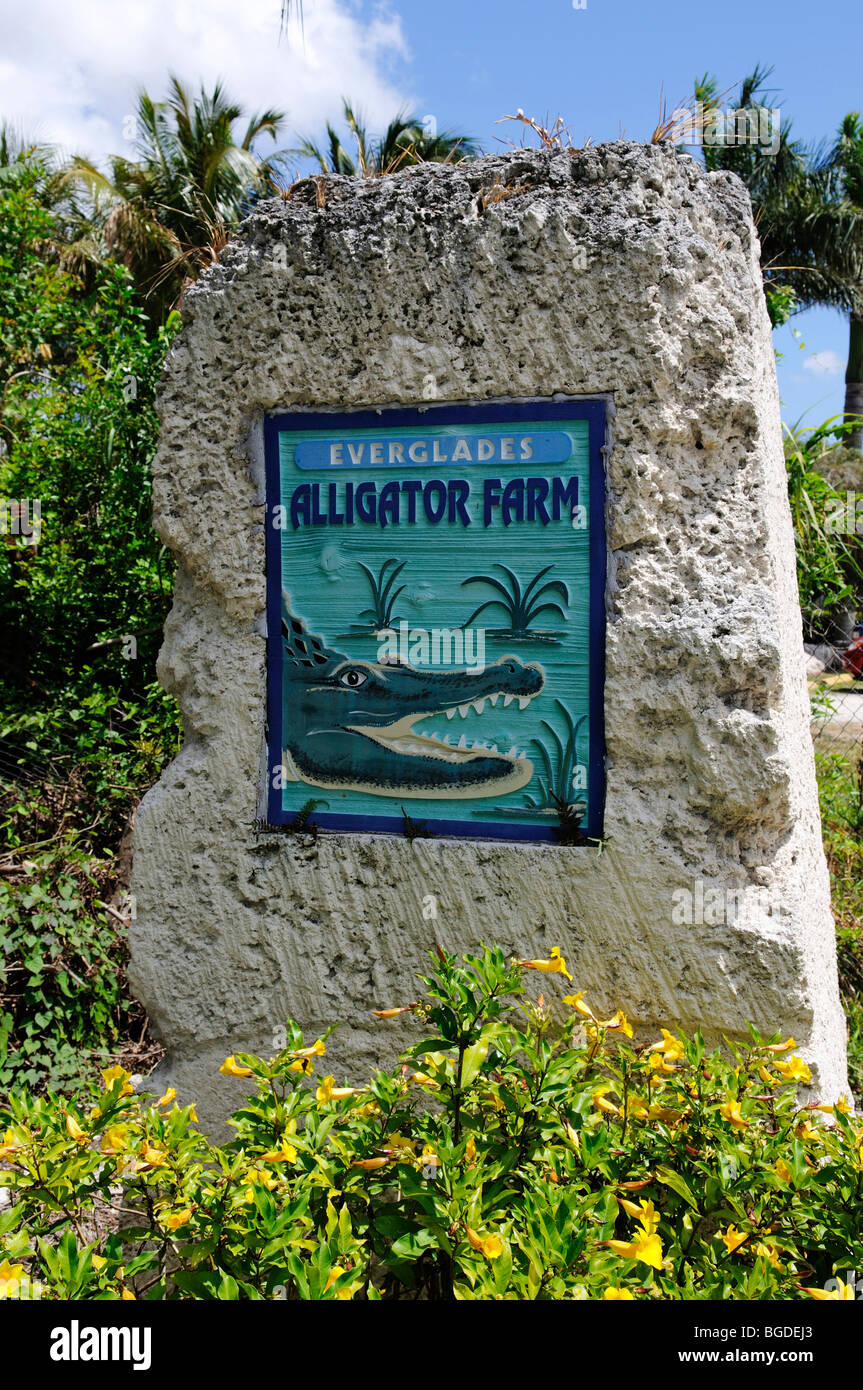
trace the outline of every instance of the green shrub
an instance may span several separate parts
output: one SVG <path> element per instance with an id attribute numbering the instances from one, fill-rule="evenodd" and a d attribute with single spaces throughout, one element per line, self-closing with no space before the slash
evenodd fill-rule
<path id="1" fill-rule="evenodd" d="M 65 1087 L 92 1072 L 91 1048 L 97 1058 L 105 1058 L 107 1046 L 117 1038 L 119 1018 L 127 1004 L 123 996 L 124 944 L 109 916 L 95 907 L 100 881 L 110 875 L 110 863 L 91 859 L 67 839 L 36 857 L 17 881 L 0 881 L 0 1091 L 15 1085 Z"/>
<path id="2" fill-rule="evenodd" d="M 41 171 L 25 163 L 7 170 L 0 187 L 0 492 L 4 523 L 0 557 L 0 617 L 10 677 L 31 697 L 62 686 L 92 660 L 90 680 L 141 686 L 134 672 L 151 671 L 172 589 L 172 566 L 152 528 L 150 464 L 158 429 L 153 399 L 164 356 L 180 322 L 176 313 L 154 334 L 136 298 L 131 276 L 122 266 L 107 261 L 83 277 L 69 271 L 57 246 L 63 231 L 58 214 L 40 203 Z M 13 504 L 40 502 L 41 522 L 30 537 L 17 537 L 6 523 L 8 498 Z M 138 665 L 121 643 L 127 634 L 135 634 Z"/>
<path id="3" fill-rule="evenodd" d="M 19 1093 L 1 1116 L 0 1179 L 11 1191 L 11 1205 L 0 1213 L 0 1267 L 7 1281 L 29 1280 L 48 1299 L 323 1299 L 772 1299 L 825 1297 L 824 1284 L 862 1264 L 863 1132 L 844 1101 L 828 1109 L 832 1123 L 796 1103 L 796 1084 L 809 1078 L 792 1042 L 761 1038 L 708 1055 L 699 1034 L 633 1047 L 623 1013 L 601 1021 L 577 993 L 555 1005 L 523 998 L 525 970 L 566 975 L 559 951 L 544 960 L 508 963 L 497 948 L 458 960 L 439 952 L 422 1001 L 380 1012 L 383 1027 L 398 1027 L 397 1014 L 419 1020 L 425 1036 L 392 1072 L 378 1071 L 361 1091 L 311 1074 L 326 1052 L 326 1036 L 308 1045 L 292 1023 L 276 1058 L 229 1057 L 221 1070 L 254 1083 L 254 1093 L 233 1118 L 234 1140 L 216 1147 L 196 1130 L 194 1106 L 178 1107 L 172 1090 L 153 1102 L 136 1095 L 121 1068 L 105 1071 L 103 1087 L 75 1104 Z M 112 1207 L 134 1224 L 104 1232 Z"/>
<path id="4" fill-rule="evenodd" d="M 0 727 L 0 745 L 5 748 L 7 765 L 22 764 L 20 782 L 9 782 L 0 794 L 0 835 L 10 851 L 0 876 L 0 1093 L 13 1085 L 66 1090 L 91 1076 L 118 1042 L 136 1006 L 127 996 L 123 971 L 127 953 L 122 917 L 104 904 L 122 887 L 116 854 L 129 821 L 129 811 L 177 748 L 178 728 L 175 704 L 157 687 L 150 688 L 141 703 L 117 702 L 116 693 L 97 690 L 79 698 L 71 688 L 63 706 L 27 708 L 23 701 L 8 709 Z M 30 775 L 36 766 L 40 781 Z"/>
<path id="5" fill-rule="evenodd" d="M 830 639 L 833 621 L 843 609 L 853 608 L 863 600 L 863 550 L 857 537 L 844 534 L 844 529 L 833 525 L 833 517 L 846 503 L 845 491 L 838 489 L 828 481 L 829 461 L 853 426 L 835 418 L 810 431 L 785 426 L 785 447 L 787 482 L 796 545 L 798 587 L 807 638 L 819 641 Z"/>
<path id="6" fill-rule="evenodd" d="M 849 1082 L 858 1103 L 863 1099 L 863 762 L 838 751 L 815 754 L 824 847 L 831 878 L 832 907 L 836 922 L 839 976 L 848 1025 Z"/>

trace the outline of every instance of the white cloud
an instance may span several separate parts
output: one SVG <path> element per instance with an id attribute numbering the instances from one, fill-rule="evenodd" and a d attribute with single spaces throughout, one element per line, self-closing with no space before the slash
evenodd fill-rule
<path id="1" fill-rule="evenodd" d="M 818 377 L 838 375 L 845 372 L 845 362 L 837 353 L 831 350 L 814 353 L 803 362 L 803 370 L 809 372 Z"/>
<path id="2" fill-rule="evenodd" d="M 169 70 L 196 90 L 201 79 L 208 88 L 221 77 L 231 97 L 250 111 L 270 106 L 288 111 L 288 123 L 278 144 L 292 144 L 296 134 L 317 134 L 324 120 L 340 115 L 342 95 L 350 97 L 376 132 L 400 107 L 414 103 L 396 76 L 409 55 L 400 17 L 380 6 L 368 20 L 351 0 L 317 0 L 305 6 L 304 33 L 292 21 L 287 38 L 280 35 L 280 0 L 134 0 L 27 0 L 6 10 L 0 70 L 0 118 L 12 121 L 30 136 L 57 144 L 68 153 L 83 153 L 100 160 L 108 153 L 132 153 L 123 131 L 124 118 L 134 111 L 137 92 L 143 85 L 154 98 L 164 95 Z"/>

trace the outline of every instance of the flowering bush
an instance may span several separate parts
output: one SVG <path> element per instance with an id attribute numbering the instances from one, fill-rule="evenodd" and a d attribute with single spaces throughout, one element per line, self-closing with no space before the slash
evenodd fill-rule
<path id="1" fill-rule="evenodd" d="M 10 1191 L 0 1214 L 0 1294 L 41 1285 L 41 1296 L 54 1299 L 563 1299 L 773 1299 L 854 1297 L 851 1269 L 862 1267 L 863 1130 L 846 1102 L 799 1108 L 795 1087 L 809 1078 L 792 1040 L 760 1038 L 707 1055 L 703 1040 L 663 1033 L 658 1042 L 635 1047 L 623 1013 L 601 1020 L 580 993 L 566 994 L 555 1006 L 523 997 L 527 972 L 569 978 L 559 950 L 540 960 L 507 962 L 498 948 L 458 959 L 438 951 L 422 1001 L 375 1011 L 386 1028 L 409 1016 L 422 1022 L 425 1038 L 407 1049 L 394 1072 L 379 1071 L 362 1088 L 337 1084 L 325 1071 L 327 1036 L 308 1044 L 295 1024 L 288 1024 L 283 1051 L 269 1060 L 243 1054 L 227 1058 L 221 1071 L 248 1079 L 253 1095 L 231 1120 L 236 1138 L 217 1147 L 196 1130 L 194 1106 L 179 1107 L 172 1089 L 157 1099 L 139 1096 L 122 1068 L 111 1068 L 83 1104 L 19 1094 L 0 1115 L 0 1182 Z"/>

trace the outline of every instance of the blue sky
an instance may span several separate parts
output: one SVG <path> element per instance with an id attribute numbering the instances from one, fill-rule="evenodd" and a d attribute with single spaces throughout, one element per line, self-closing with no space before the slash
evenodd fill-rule
<path id="1" fill-rule="evenodd" d="M 500 148 L 514 129 L 494 122 L 520 107 L 535 117 L 562 115 L 576 141 L 649 137 L 658 117 L 661 91 L 670 111 L 689 95 L 695 75 L 714 72 L 721 91 L 734 88 L 756 63 L 772 66 L 777 105 L 806 142 L 831 137 L 845 112 L 863 108 L 863 9 L 859 0 L 787 0 L 755 6 L 751 0 L 653 0 L 588 0 L 582 10 L 562 0 L 305 0 L 304 36 L 294 24 L 281 36 L 278 0 L 150 0 L 123 8 L 120 23 L 115 0 L 32 0 L 6 9 L 0 65 L 0 114 L 37 136 L 95 157 L 132 152 L 127 131 L 139 85 L 160 96 L 170 69 L 193 85 L 223 77 L 230 92 L 249 109 L 273 104 L 289 112 L 283 145 L 299 134 L 320 134 L 327 115 L 338 115 L 341 95 L 351 96 L 376 131 L 401 106 L 477 137 L 487 149 Z M 847 331 L 841 314 L 813 310 L 776 335 L 785 418 L 817 422 L 841 410 Z"/>
<path id="2" fill-rule="evenodd" d="M 733 87 L 757 64 L 773 67 L 774 101 L 799 138 L 814 143 L 832 136 L 846 111 L 863 109 L 863 7 L 858 0 L 824 0 L 818 6 L 798 0 L 756 6 L 749 0 L 724 0 L 718 5 L 686 0 L 587 0 L 586 9 L 574 10 L 571 0 L 535 0 L 532 4 L 471 0 L 439 0 L 436 4 L 406 3 L 398 5 L 411 55 L 405 80 L 419 95 L 422 112 L 477 136 L 487 149 L 511 135 L 511 127 L 494 125 L 502 114 L 521 108 L 534 117 L 562 114 L 576 143 L 617 138 L 621 128 L 631 138 L 648 138 L 657 120 L 662 92 L 670 110 L 691 94 L 693 79 L 708 70 L 717 76 L 720 92 Z M 848 326 L 841 314 L 825 309 L 800 314 L 775 335 L 784 419 L 815 424 L 842 410 Z"/>

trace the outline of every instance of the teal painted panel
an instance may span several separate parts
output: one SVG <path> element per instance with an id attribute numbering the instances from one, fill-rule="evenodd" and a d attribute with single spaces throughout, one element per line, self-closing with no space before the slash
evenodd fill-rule
<path id="1" fill-rule="evenodd" d="M 560 839 L 563 825 L 595 834 L 602 812 L 601 686 L 602 624 L 603 503 L 597 442 L 602 408 L 557 403 L 310 417 L 281 416 L 268 422 L 270 589 L 271 775 L 270 819 L 286 824 L 313 797 L 316 822 L 327 829 L 399 829 L 405 814 L 434 833 L 519 839 Z"/>

